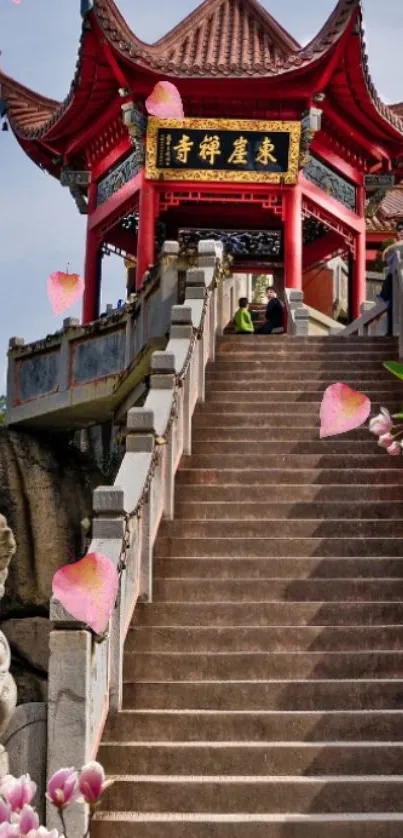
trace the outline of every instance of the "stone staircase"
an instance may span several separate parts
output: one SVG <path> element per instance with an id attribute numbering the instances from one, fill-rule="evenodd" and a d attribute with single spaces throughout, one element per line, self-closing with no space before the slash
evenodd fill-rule
<path id="1" fill-rule="evenodd" d="M 123 711 L 109 718 L 98 756 L 108 773 L 117 777 L 91 830 L 95 838 L 399 838 L 403 835 L 403 473 L 400 460 L 388 457 L 364 428 L 340 439 L 318 440 L 319 406 L 324 388 L 339 379 L 366 391 L 375 405 L 401 406 L 401 385 L 382 370 L 382 361 L 397 356 L 393 339 L 228 337 L 219 339 L 216 363 L 208 367 L 206 402 L 197 407 L 193 423 L 193 456 L 184 458 L 176 480 L 176 520 L 162 523 L 155 550 L 154 603 L 138 606 L 126 645 Z"/>

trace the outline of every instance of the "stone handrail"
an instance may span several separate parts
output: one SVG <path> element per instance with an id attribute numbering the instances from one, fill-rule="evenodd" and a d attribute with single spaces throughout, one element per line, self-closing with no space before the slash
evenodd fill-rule
<path id="1" fill-rule="evenodd" d="M 363 336 L 369 333 L 370 328 L 381 316 L 385 314 L 388 308 L 388 303 L 381 299 L 379 299 L 376 303 L 370 304 L 370 308 L 366 308 L 366 303 L 362 305 L 363 312 L 360 317 L 351 322 L 343 329 L 338 333 L 344 337 L 355 335 Z"/>
<path id="2" fill-rule="evenodd" d="M 63 765 L 80 766 L 95 757 L 108 711 L 118 711 L 122 705 L 122 689 L 124 642 L 137 601 L 152 601 L 153 569 L 153 547 L 161 518 L 172 519 L 174 512 L 174 477 L 182 455 L 191 453 L 191 421 L 196 402 L 204 400 L 206 363 L 214 359 L 216 334 L 221 334 L 236 305 L 234 278 L 222 281 L 221 263 L 222 251 L 216 242 L 204 241 L 199 244 L 199 268 L 188 270 L 185 304 L 172 306 L 170 339 L 165 351 L 155 352 L 152 358 L 151 388 L 144 407 L 131 409 L 128 414 L 126 452 L 113 487 L 99 487 L 94 493 L 93 540 L 89 549 L 108 556 L 120 572 L 120 591 L 107 636 L 101 642 L 66 612 L 57 601 L 51 600 L 51 620 L 53 624 L 50 640 L 48 711 L 48 776 Z M 69 837 L 81 836 L 85 830 L 85 814 L 78 806 L 67 813 Z M 53 812 L 48 810 L 48 825 L 55 826 Z"/>

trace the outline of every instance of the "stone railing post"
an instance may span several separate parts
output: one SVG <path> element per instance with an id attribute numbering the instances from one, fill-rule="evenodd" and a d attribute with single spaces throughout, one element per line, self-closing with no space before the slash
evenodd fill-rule
<path id="1" fill-rule="evenodd" d="M 171 333 L 171 339 L 182 342 L 184 346 L 189 347 L 194 334 L 194 330 L 192 322 L 192 309 L 184 304 L 183 306 L 173 306 L 171 320 L 172 324 Z M 192 412 L 192 395 L 194 387 L 192 364 L 190 362 L 188 371 L 184 381 L 183 425 L 183 453 L 190 456 L 192 447 L 192 434 L 191 430 Z"/>
<path id="2" fill-rule="evenodd" d="M 286 295 L 288 311 L 288 316 L 287 333 L 296 336 L 308 336 L 309 330 L 309 314 L 308 310 L 303 303 L 304 296 L 303 291 L 295 289 L 286 289 Z"/>
<path id="3" fill-rule="evenodd" d="M 94 513 L 93 528 L 93 539 L 103 541 L 107 539 L 117 542 L 112 550 L 112 554 L 116 556 L 120 552 L 125 529 L 124 491 L 118 487 L 98 487 L 93 494 L 93 509 Z M 121 605 L 125 598 L 126 569 L 121 574 L 116 606 L 112 615 L 110 625 L 109 654 L 109 699 L 110 709 L 115 712 L 121 709 L 122 703 L 122 683 L 123 661 L 124 626 L 122 609 Z"/>
<path id="4" fill-rule="evenodd" d="M 145 408 L 133 408 L 128 412 L 127 423 L 127 434 L 126 449 L 127 453 L 134 453 L 142 456 L 145 461 L 150 463 L 155 449 L 155 418 L 153 410 Z M 153 583 L 151 530 L 152 522 L 152 493 L 149 491 L 139 512 L 141 535 L 140 541 L 141 545 L 139 575 L 139 600 L 148 602 L 152 602 L 152 587 Z M 141 468 L 138 475 L 132 474 L 133 490 L 130 494 L 134 497 L 139 496 L 138 478 L 144 474 Z"/>
<path id="5" fill-rule="evenodd" d="M 186 291 L 186 302 L 199 300 L 202 308 L 206 297 L 205 270 L 188 270 L 187 276 Z M 198 381 L 198 390 L 199 400 L 204 403 L 205 397 L 205 347 L 209 337 L 204 331 L 199 337 L 196 348 L 197 353 Z M 208 326 L 209 313 L 206 313 L 206 320 L 204 325 Z"/>
<path id="6" fill-rule="evenodd" d="M 151 391 L 170 391 L 173 397 L 176 384 L 175 354 L 165 351 L 163 352 L 155 352 L 153 356 L 151 365 L 152 369 L 151 386 Z M 165 458 L 165 474 L 163 508 L 164 517 L 168 520 L 172 520 L 174 516 L 174 449 L 173 426 L 171 425 L 166 439 Z"/>

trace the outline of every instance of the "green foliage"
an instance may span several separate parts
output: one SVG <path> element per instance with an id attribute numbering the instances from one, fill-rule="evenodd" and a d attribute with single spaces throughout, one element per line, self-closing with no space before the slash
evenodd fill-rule
<path id="1" fill-rule="evenodd" d="M 392 374 L 401 380 L 403 380 L 403 364 L 398 362 L 391 361 L 389 362 L 384 362 L 383 366 Z"/>
<path id="2" fill-rule="evenodd" d="M 1 397 L 0 395 L 0 425 L 4 425 L 5 424 L 6 416 L 6 398 L 3 394 Z"/>

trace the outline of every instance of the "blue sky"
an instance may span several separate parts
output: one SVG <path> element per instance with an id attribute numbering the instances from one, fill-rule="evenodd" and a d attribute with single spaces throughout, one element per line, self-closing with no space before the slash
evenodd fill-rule
<path id="1" fill-rule="evenodd" d="M 44 336 L 58 329 L 62 320 L 53 316 L 46 294 L 46 278 L 54 270 L 64 270 L 69 263 L 71 271 L 82 272 L 85 236 L 85 218 L 79 216 L 72 198 L 55 180 L 40 171 L 24 154 L 10 133 L 0 133 L 0 284 L 2 295 L 0 310 L 0 393 L 4 388 L 7 343 L 11 335 L 23 336 L 27 342 Z M 11 0 L 0 0 L 0 61 L 3 69 L 26 85 L 56 99 L 63 99 L 68 91 L 74 72 L 81 26 L 80 0 L 22 0 L 18 6 Z M 371 72 L 380 95 L 389 103 L 403 100 L 403 51 L 401 45 L 403 26 L 403 3 L 399 0 L 365 0 L 364 17 Z M 145 41 L 155 41 L 198 5 L 197 0 L 177 0 L 171 4 L 163 0 L 117 0 L 118 6 L 137 35 Z M 277 20 L 304 44 L 317 32 L 335 5 L 334 0 L 265 0 L 263 4 Z M 124 278 L 120 262 L 111 258 L 104 261 L 103 302 L 115 302 L 124 290 Z M 77 306 L 69 314 L 78 316 L 81 308 Z"/>

